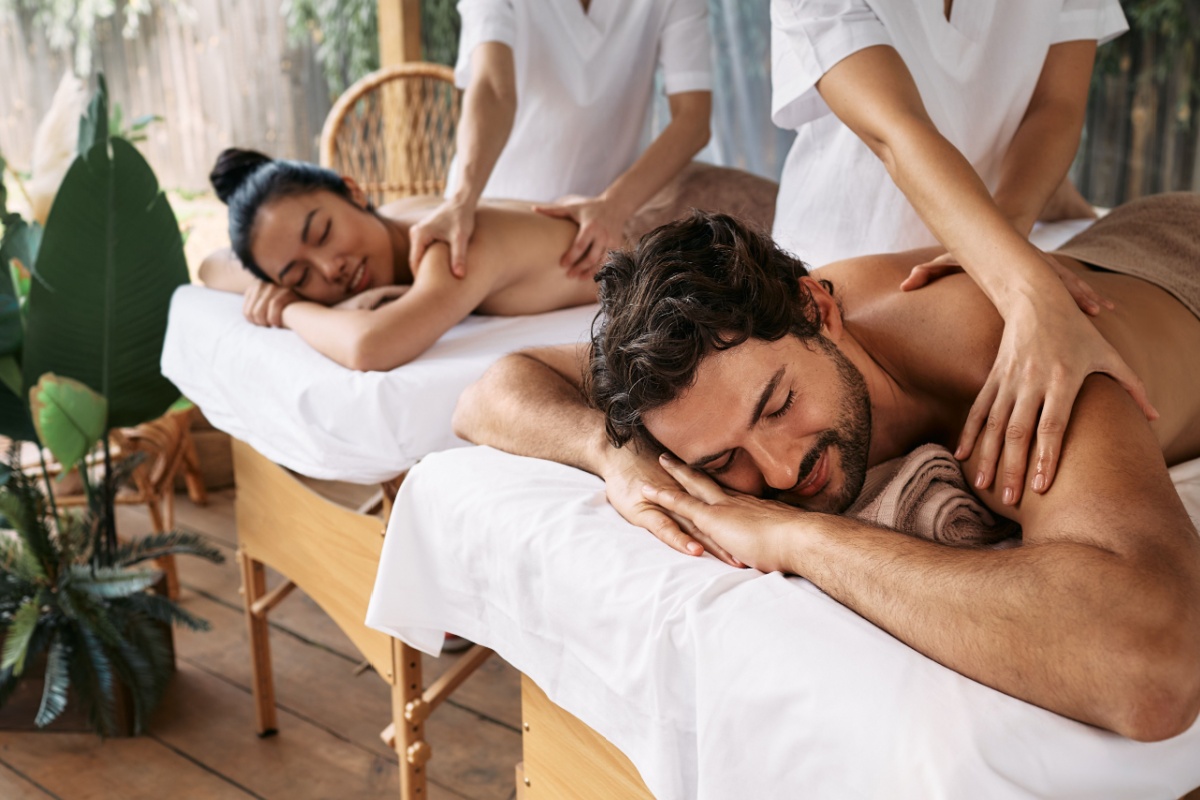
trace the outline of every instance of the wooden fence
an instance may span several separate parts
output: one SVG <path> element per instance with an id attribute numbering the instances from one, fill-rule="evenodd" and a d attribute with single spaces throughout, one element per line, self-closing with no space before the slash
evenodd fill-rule
<path id="1" fill-rule="evenodd" d="M 143 114 L 160 114 L 164 121 L 151 124 L 143 150 L 164 186 L 194 190 L 206 189 L 206 176 L 218 151 L 230 145 L 255 147 L 275 156 L 316 160 L 319 131 L 330 104 L 326 84 L 309 47 L 289 47 L 279 0 L 188 0 L 186 19 L 170 4 L 154 3 L 154 12 L 143 19 L 139 36 L 128 40 L 121 37 L 119 18 L 98 25 L 93 59 L 94 69 L 105 73 L 112 102 L 119 103 L 127 121 Z M 51 51 L 43 35 L 26 14 L 0 14 L 0 150 L 17 169 L 28 169 L 36 126 L 48 107 L 60 79 L 71 63 L 69 54 Z"/>

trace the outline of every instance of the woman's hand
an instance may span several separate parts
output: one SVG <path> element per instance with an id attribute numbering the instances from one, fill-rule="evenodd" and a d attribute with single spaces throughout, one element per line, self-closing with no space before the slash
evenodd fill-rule
<path id="1" fill-rule="evenodd" d="M 267 327 L 285 328 L 282 319 L 283 310 L 289 305 L 303 299 L 291 289 L 273 283 L 256 280 L 244 293 L 243 313 L 247 320 L 256 325 Z"/>
<path id="2" fill-rule="evenodd" d="M 673 549 L 688 555 L 701 556 L 706 549 L 719 559 L 736 567 L 744 566 L 696 528 L 690 521 L 666 511 L 649 500 L 642 492 L 644 486 L 661 487 L 665 490 L 679 490 L 679 485 L 653 455 L 640 454 L 632 443 L 621 448 L 610 450 L 609 461 L 603 472 L 608 502 L 629 522 L 649 531 Z"/>
<path id="3" fill-rule="evenodd" d="M 629 214 L 602 197 L 591 198 L 578 196 L 565 196 L 552 205 L 533 205 L 534 212 L 557 218 L 574 220 L 579 226 L 575 240 L 560 260 L 560 265 L 566 268 L 568 276 L 583 279 L 590 279 L 602 264 L 609 250 L 622 248 L 624 244 L 622 233 Z"/>
<path id="4" fill-rule="evenodd" d="M 449 245 L 451 274 L 460 279 L 465 277 L 467 247 L 475 225 L 475 205 L 450 199 L 445 201 L 418 223 L 410 228 L 409 267 L 415 277 L 427 247 L 437 241 L 445 241 Z"/>
<path id="5" fill-rule="evenodd" d="M 360 293 L 340 302 L 333 307 L 340 310 L 374 310 L 399 298 L 409 291 L 412 287 L 408 285 L 391 285 L 387 286 L 376 287 Z"/>
<path id="6" fill-rule="evenodd" d="M 982 389 L 971 408 L 954 456 L 965 461 L 978 446 L 980 462 L 972 484 L 980 490 L 989 487 L 997 476 L 1002 502 L 1011 506 L 1020 500 L 1027 473 L 1029 452 L 1036 430 L 1036 451 L 1032 489 L 1040 494 L 1048 490 L 1053 482 L 1070 413 L 1085 378 L 1093 372 L 1106 373 L 1123 385 L 1151 422 L 1158 418 L 1141 380 L 1086 318 L 1078 314 L 1059 292 L 1057 301 L 1039 293 L 1007 310 L 1003 334 L 995 362 Z"/>
<path id="7" fill-rule="evenodd" d="M 660 459 L 665 470 L 683 489 L 648 483 L 642 486 L 643 498 L 663 508 L 675 518 L 684 520 L 694 527 L 696 535 L 704 536 L 723 549 L 738 561 L 765 572 L 795 572 L 788 542 L 795 536 L 797 522 L 807 514 L 802 510 L 780 503 L 726 490 L 707 475 L 682 463 L 677 459 L 665 454 Z"/>
<path id="8" fill-rule="evenodd" d="M 1094 316 L 1099 314 L 1102 307 L 1111 310 L 1115 310 L 1115 304 L 1097 292 L 1078 274 L 1068 269 L 1049 254 L 1042 253 L 1043 258 L 1050 264 L 1080 309 L 1084 313 Z M 956 257 L 949 253 L 944 253 L 936 258 L 914 267 L 907 278 L 900 285 L 901 291 L 913 291 L 928 285 L 942 277 L 964 271 Z"/>

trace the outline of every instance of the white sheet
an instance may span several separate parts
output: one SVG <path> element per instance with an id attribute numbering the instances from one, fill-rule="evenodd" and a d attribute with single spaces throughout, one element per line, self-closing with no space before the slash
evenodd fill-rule
<path id="1" fill-rule="evenodd" d="M 525 347 L 576 342 L 585 339 L 597 309 L 595 305 L 523 317 L 470 317 L 443 336 L 436 345 L 418 359 L 393 371 L 362 373 L 346 369 L 316 352 L 291 331 L 256 327 L 242 318 L 242 296 L 186 285 L 173 296 L 162 360 L 163 373 L 220 429 L 244 441 L 271 460 L 310 477 L 368 483 L 391 480 L 428 453 L 466 444 L 451 433 L 450 419 L 459 394 L 503 354 Z"/>
<path id="2" fill-rule="evenodd" d="M 805 579 L 729 568 L 713 559 L 681 556 L 627 523 L 606 503 L 601 480 L 567 466 L 475 447 L 431 455 L 409 473 L 393 510 L 367 623 L 430 653 L 438 653 L 445 629 L 495 649 L 567 710 L 584 720 L 626 753 L 659 799 L 803 796 L 807 798 L 1089 798 L 1173 800 L 1200 784 L 1200 725 L 1166 743 L 1142 744 L 1072 721 L 980 685 L 924 657 L 823 594 Z M 1194 519 L 1200 519 L 1200 460 L 1172 471 Z"/>

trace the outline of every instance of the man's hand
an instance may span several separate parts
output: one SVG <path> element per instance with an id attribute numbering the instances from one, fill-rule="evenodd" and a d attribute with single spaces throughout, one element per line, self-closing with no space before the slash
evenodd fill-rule
<path id="1" fill-rule="evenodd" d="M 642 495 L 691 527 L 694 537 L 705 538 L 731 556 L 723 560 L 738 566 L 745 564 L 765 572 L 796 572 L 789 544 L 796 531 L 797 524 L 808 512 L 777 502 L 726 490 L 706 474 L 688 466 L 665 453 L 659 460 L 668 474 L 683 490 L 651 483 L 642 484 Z"/>
<path id="2" fill-rule="evenodd" d="M 630 214 L 603 197 L 565 196 L 552 205 L 533 205 L 534 212 L 557 218 L 574 220 L 579 226 L 575 240 L 560 260 L 560 266 L 567 268 L 568 277 L 590 279 L 602 264 L 609 250 L 624 247 L 622 232 Z"/>
<path id="3" fill-rule="evenodd" d="M 267 327 L 285 327 L 282 320 L 283 310 L 289 305 L 303 299 L 291 289 L 257 279 L 244 293 L 243 313 L 247 320 L 256 325 Z"/>
<path id="4" fill-rule="evenodd" d="M 450 268 L 452 275 L 460 279 L 465 277 L 467 247 L 474 229 L 476 208 L 474 204 L 449 199 L 445 201 L 418 223 L 410 228 L 409 266 L 415 276 L 425 252 L 430 245 L 437 241 L 447 242 L 450 250 Z"/>
<path id="5" fill-rule="evenodd" d="M 374 310 L 399 298 L 409 291 L 412 287 L 408 285 L 392 285 L 372 288 L 337 303 L 334 308 L 341 310 Z"/>
<path id="6" fill-rule="evenodd" d="M 611 449 L 608 463 L 603 474 L 608 502 L 630 523 L 647 530 L 674 549 L 687 555 L 700 556 L 706 549 L 719 559 L 736 567 L 744 566 L 710 538 L 696 529 L 689 520 L 669 512 L 651 502 L 643 493 L 643 487 L 650 486 L 678 492 L 680 485 L 663 467 L 655 456 L 639 454 L 633 444 L 617 449 Z"/>

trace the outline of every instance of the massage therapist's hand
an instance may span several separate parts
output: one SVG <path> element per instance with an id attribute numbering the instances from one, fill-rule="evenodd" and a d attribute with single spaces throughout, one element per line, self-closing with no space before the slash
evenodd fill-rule
<path id="1" fill-rule="evenodd" d="M 376 287 L 360 293 L 338 303 L 333 308 L 341 310 L 374 310 L 395 300 L 407 293 L 412 287 L 408 285 L 391 285 Z"/>
<path id="2" fill-rule="evenodd" d="M 1002 502 L 1009 505 L 1019 502 L 1027 476 L 1028 460 L 1036 431 L 1036 450 L 1031 487 L 1037 493 L 1048 491 L 1054 479 L 1066 428 L 1076 398 L 1085 379 L 1094 372 L 1106 373 L 1123 385 L 1151 422 L 1159 416 L 1149 401 L 1144 384 L 1084 314 L 1080 314 L 1055 281 L 1023 296 L 1023 300 L 1004 309 L 1004 328 L 996 359 L 983 387 L 971 408 L 954 456 L 963 461 L 977 448 L 979 464 L 975 476 L 967 476 L 976 488 L 985 489 L 995 480 Z"/>
<path id="3" fill-rule="evenodd" d="M 692 524 L 698 535 L 706 536 L 740 562 L 764 572 L 795 572 L 794 562 L 789 545 L 796 540 L 797 523 L 809 513 L 781 503 L 727 490 L 705 473 L 688 466 L 665 453 L 661 458 L 661 464 L 683 489 L 665 488 L 652 484 L 644 485 L 642 491 L 645 498 Z"/>
<path id="4" fill-rule="evenodd" d="M 624 247 L 623 229 L 631 213 L 602 197 L 591 198 L 578 196 L 568 196 L 559 199 L 554 205 L 533 205 L 533 211 L 552 217 L 575 220 L 579 227 L 575 240 L 560 260 L 560 265 L 566 268 L 568 276 L 583 279 L 590 279 L 603 263 L 609 250 Z"/>
<path id="5" fill-rule="evenodd" d="M 1081 311 L 1092 316 L 1098 315 L 1102 307 L 1112 311 L 1116 305 L 1096 291 L 1081 276 L 1065 267 L 1061 262 L 1049 255 L 1043 253 L 1043 257 L 1050 264 L 1073 298 Z M 928 285 L 945 276 L 964 271 L 956 257 L 949 253 L 943 254 L 927 262 L 914 267 L 907 278 L 900 285 L 901 291 L 913 291 Z"/>
<path id="6" fill-rule="evenodd" d="M 638 453 L 635 445 L 628 444 L 621 448 L 608 448 L 608 461 L 602 471 L 608 501 L 628 522 L 649 531 L 670 547 L 686 555 L 701 556 L 706 549 L 719 559 L 734 566 L 742 566 L 708 538 L 696 531 L 689 521 L 671 514 L 647 499 L 641 491 L 647 485 L 678 491 L 680 487 L 654 456 Z"/>
<path id="7" fill-rule="evenodd" d="M 436 241 L 444 241 L 450 246 L 450 272 L 457 278 L 465 278 L 467 246 L 475 227 L 475 204 L 451 199 L 447 199 L 422 220 L 410 228 L 409 266 L 415 276 L 426 249 Z"/>
<path id="8" fill-rule="evenodd" d="M 282 316 L 284 308 L 293 303 L 303 299 L 292 290 L 273 283 L 257 280 L 244 293 L 243 313 L 247 320 L 256 325 L 267 327 L 284 327 Z"/>

